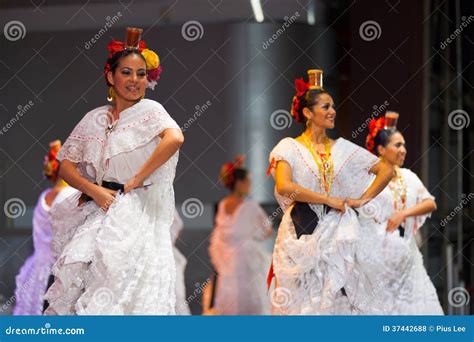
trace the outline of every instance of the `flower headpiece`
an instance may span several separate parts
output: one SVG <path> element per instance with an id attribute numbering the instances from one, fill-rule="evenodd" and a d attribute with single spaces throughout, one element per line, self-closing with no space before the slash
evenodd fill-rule
<path id="1" fill-rule="evenodd" d="M 300 122 L 303 120 L 300 116 L 301 108 L 300 98 L 305 95 L 308 90 L 320 89 L 323 90 L 323 71 L 319 69 L 312 69 L 307 71 L 308 75 L 308 82 L 306 82 L 301 78 L 295 80 L 296 95 L 293 97 L 291 110 L 291 114 L 294 118 L 296 122 Z"/>
<path id="2" fill-rule="evenodd" d="M 220 180 L 224 186 L 229 187 L 232 185 L 235 179 L 234 174 L 235 169 L 242 168 L 245 162 L 245 156 L 243 155 L 237 155 L 232 162 L 225 163 L 221 168 L 219 176 Z"/>
<path id="3" fill-rule="evenodd" d="M 366 148 L 371 152 L 375 154 L 375 144 L 374 140 L 380 130 L 385 129 L 392 130 L 396 130 L 396 127 L 399 115 L 397 112 L 387 111 L 385 117 L 381 117 L 378 119 L 372 119 L 369 123 L 369 133 L 366 139 Z"/>
<path id="4" fill-rule="evenodd" d="M 58 176 L 59 166 L 60 165 L 57 159 L 57 154 L 61 147 L 61 140 L 55 140 L 49 144 L 50 148 L 48 154 L 44 157 L 43 170 L 43 174 L 49 179 L 53 182 L 56 182 Z"/>
<path id="5" fill-rule="evenodd" d="M 113 40 L 108 44 L 108 61 L 109 60 L 117 53 L 126 50 L 136 50 L 143 56 L 146 62 L 146 69 L 148 83 L 147 87 L 153 89 L 156 85 L 162 71 L 160 64 L 160 59 L 156 53 L 146 47 L 146 43 L 141 39 L 142 29 L 128 27 L 127 30 L 126 42 L 122 42 L 117 40 Z M 108 85 L 107 74 L 111 68 L 109 61 L 106 62 L 104 69 L 104 74 Z"/>

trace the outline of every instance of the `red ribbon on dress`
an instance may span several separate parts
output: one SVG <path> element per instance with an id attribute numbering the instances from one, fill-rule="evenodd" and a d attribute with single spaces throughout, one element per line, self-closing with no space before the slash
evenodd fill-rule
<path id="1" fill-rule="evenodd" d="M 275 166 L 276 163 L 275 158 L 272 158 L 272 159 L 266 173 L 267 177 L 271 175 L 271 171 Z"/>
<path id="2" fill-rule="evenodd" d="M 267 277 L 267 290 L 269 290 L 271 285 L 272 280 L 274 277 L 275 276 L 273 266 L 273 262 L 272 262 L 269 269 Z"/>

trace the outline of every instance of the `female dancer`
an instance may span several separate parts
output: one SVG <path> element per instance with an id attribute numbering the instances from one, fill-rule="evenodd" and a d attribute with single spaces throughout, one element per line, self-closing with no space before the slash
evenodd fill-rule
<path id="1" fill-rule="evenodd" d="M 393 169 L 365 150 L 342 138 L 334 140 L 327 137 L 326 130 L 334 128 L 336 113 L 333 100 L 329 93 L 322 88 L 322 70 L 308 70 L 309 83 L 300 79 L 295 82 L 297 93 L 293 98 L 292 115 L 296 121 L 305 124 L 305 131 L 296 138 L 283 138 L 270 154 L 270 169 L 275 179 L 275 195 L 284 213 L 279 229 L 273 255 L 273 264 L 270 275 L 274 272 L 277 286 L 272 294 L 274 314 L 306 315 L 357 314 L 372 313 L 372 303 L 377 300 L 374 289 L 377 285 L 379 266 L 374 249 L 377 242 L 372 240 L 373 234 L 360 226 L 354 208 L 359 207 L 382 191 L 392 177 Z"/>
<path id="2" fill-rule="evenodd" d="M 367 149 L 395 168 L 395 174 L 386 188 L 360 212 L 361 225 L 375 225 L 379 234 L 383 239 L 383 258 L 386 264 L 383 269 L 384 285 L 381 289 L 384 296 L 384 308 L 386 314 L 401 315 L 442 315 L 443 313 L 436 291 L 429 277 L 423 264 L 423 258 L 416 244 L 415 234 L 419 230 L 426 220 L 436 208 L 434 197 L 430 194 L 416 174 L 406 168 L 402 168 L 407 153 L 403 135 L 395 128 L 399 113 L 387 112 L 385 117 L 372 121 L 369 126 L 370 132 L 367 138 Z"/>
<path id="3" fill-rule="evenodd" d="M 269 313 L 270 303 L 265 286 L 265 272 L 270 262 L 270 254 L 265 251 L 262 241 L 272 235 L 272 229 L 270 221 L 261 206 L 255 201 L 247 197 L 251 188 L 251 180 L 248 171 L 242 167 L 244 157 L 238 156 L 235 161 L 226 164 L 221 168 L 220 177 L 223 184 L 232 192 L 219 202 L 215 222 L 215 227 L 211 237 L 209 251 L 212 263 L 217 273 L 217 281 L 215 285 L 214 314 L 223 315 L 260 315 Z"/>
<path id="4" fill-rule="evenodd" d="M 12 314 L 17 315 L 41 315 L 44 309 L 44 301 L 43 297 L 46 291 L 54 259 L 51 249 L 51 241 L 52 237 L 49 213 L 50 209 L 54 203 L 58 202 L 70 193 L 72 189 L 58 176 L 59 164 L 56 158 L 57 153 L 61 147 L 61 143 L 58 139 L 50 143 L 50 152 L 44 157 L 43 173 L 47 179 L 53 183 L 53 187 L 47 189 L 42 192 L 35 207 L 33 217 L 33 238 L 34 254 L 27 259 L 16 278 L 16 287 L 15 294 L 16 304 Z"/>
<path id="5" fill-rule="evenodd" d="M 127 43 L 112 41 L 108 46 L 109 54 L 105 70 L 106 81 L 109 86 L 109 98 L 111 105 L 99 107 L 88 113 L 75 128 L 58 154 L 58 159 L 62 160 L 60 174 L 69 184 L 82 192 L 83 196 L 72 196 L 56 206 L 53 216 L 53 229 L 57 229 L 55 248 L 61 254 L 53 269 L 55 281 L 47 293 L 46 297 L 50 305 L 45 313 L 62 315 L 103 314 L 125 315 L 140 314 L 175 314 L 175 269 L 170 232 L 174 210 L 174 198 L 173 183 L 178 156 L 178 150 L 184 139 L 179 127 L 159 103 L 144 98 L 145 88 L 154 86 L 160 72 L 158 56 L 140 40 L 141 29 L 127 28 Z"/>

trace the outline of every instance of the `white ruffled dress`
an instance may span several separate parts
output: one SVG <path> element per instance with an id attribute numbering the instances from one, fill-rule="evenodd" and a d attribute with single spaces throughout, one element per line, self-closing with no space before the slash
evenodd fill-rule
<path id="1" fill-rule="evenodd" d="M 46 203 L 46 195 L 53 189 L 49 188 L 42 192 L 35 207 L 33 215 L 32 230 L 34 253 L 29 257 L 21 268 L 19 273 L 16 277 L 15 304 L 13 315 L 42 315 L 44 304 L 44 295 L 47 289 L 48 281 L 51 274 L 51 269 L 55 260 L 51 248 L 52 233 L 49 214 L 50 210 L 55 204 L 60 202 L 69 195 L 74 193 L 74 189 L 67 186 L 58 193 L 53 201 L 51 207 Z"/>
<path id="2" fill-rule="evenodd" d="M 169 315 L 175 313 L 175 279 L 176 275 L 170 231 L 174 210 L 174 196 L 173 183 L 178 157 L 178 151 L 168 161 L 154 172 L 145 182 L 154 184 L 146 189 L 135 189 L 126 194 L 119 194 L 106 213 L 92 201 L 78 206 L 79 193 L 70 197 L 51 209 L 53 236 L 53 249 L 59 257 L 52 270 L 56 280 L 45 296 L 50 305 L 44 314 L 51 315 Z M 122 112 L 114 130 L 107 137 L 106 126 L 110 106 L 99 107 L 87 113 L 70 135 L 58 154 L 58 159 L 77 163 L 79 173 L 92 182 L 111 181 L 124 184 L 133 177 L 139 168 L 151 155 L 161 140 L 159 136 L 166 128 L 179 128 L 160 103 L 145 98 Z"/>
<path id="3" fill-rule="evenodd" d="M 357 213 L 352 208 L 346 208 L 344 215 L 334 209 L 323 215 L 322 205 L 310 204 L 311 209 L 318 215 L 319 224 L 311 235 L 304 235 L 297 239 L 293 222 L 290 214 L 293 207 L 293 199 L 281 196 L 275 190 L 275 195 L 284 213 L 278 232 L 273 255 L 273 265 L 276 281 L 276 287 L 272 294 L 273 313 L 280 315 L 323 315 L 376 314 L 374 303 L 380 301 L 377 290 L 381 283 L 380 272 L 381 265 L 377 251 L 381 247 L 371 227 L 360 226 Z M 331 156 L 334 163 L 334 177 L 330 196 L 345 198 L 359 198 L 375 177 L 368 171 L 380 160 L 366 150 L 340 137 L 331 148 Z M 312 191 L 323 193 L 318 180 L 319 172 L 316 164 L 309 150 L 293 138 L 283 138 L 270 153 L 271 166 L 278 161 L 284 160 L 292 167 L 292 181 Z M 343 287 L 346 294 L 341 291 Z"/>
<path id="4" fill-rule="evenodd" d="M 231 214 L 226 213 L 222 201 L 219 203 L 215 221 L 215 227 L 211 236 L 209 251 L 212 263 L 218 274 L 215 293 L 214 314 L 221 315 L 264 315 L 270 313 L 270 300 L 266 288 L 266 272 L 271 261 L 271 254 L 264 248 L 263 241 L 271 232 L 271 222 L 262 207 L 254 200 L 248 198 Z"/>
<path id="5" fill-rule="evenodd" d="M 390 188 L 386 187 L 380 194 L 360 211 L 360 221 L 362 225 L 373 225 L 382 243 L 382 253 L 384 265 L 383 272 L 383 285 L 380 289 L 383 294 L 384 300 L 383 304 L 384 314 L 395 315 L 443 315 L 443 311 L 438 298 L 436 290 L 427 273 L 423 263 L 423 257 L 416 243 L 415 235 L 430 215 L 421 215 L 407 218 L 401 225 L 404 229 L 404 236 L 401 237 L 398 229 L 391 233 L 386 231 L 388 220 L 394 213 L 394 199 Z M 426 199 L 434 199 L 414 172 L 405 168 L 400 168 L 400 172 L 405 181 L 407 187 L 406 208 L 412 207 Z"/>

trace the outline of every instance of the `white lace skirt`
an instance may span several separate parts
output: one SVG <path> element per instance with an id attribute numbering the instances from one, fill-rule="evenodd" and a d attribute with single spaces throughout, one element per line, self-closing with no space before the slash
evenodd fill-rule
<path id="1" fill-rule="evenodd" d="M 266 287 L 266 273 L 271 262 L 271 255 L 264 248 L 262 242 L 249 237 L 233 244 L 229 244 L 214 238 L 211 239 L 211 244 L 209 250 L 213 265 L 218 274 L 216 286 L 214 309 L 216 314 L 221 315 L 266 315 L 270 314 L 270 299 Z"/>
<path id="2" fill-rule="evenodd" d="M 380 270 L 383 277 L 383 306 L 384 314 L 389 315 L 443 315 L 443 311 L 438 298 L 436 290 L 431 281 L 427 273 L 423 263 L 423 258 L 417 246 L 413 235 L 405 234 L 405 237 L 400 237 L 398 229 L 392 233 L 386 232 L 387 221 L 377 224 L 370 219 L 366 219 L 362 218 L 361 223 L 365 225 L 373 224 L 378 233 L 379 237 L 382 241 L 382 259 L 385 266 Z"/>
<path id="3" fill-rule="evenodd" d="M 371 231 L 359 225 L 358 219 L 354 210 L 347 208 L 344 215 L 332 209 L 319 223 L 316 230 L 310 235 L 303 235 L 297 240 L 294 227 L 290 214 L 292 205 L 285 212 L 279 228 L 273 256 L 273 260 L 276 283 L 276 287 L 272 294 L 273 313 L 283 315 L 330 315 L 375 314 L 381 305 L 372 305 L 381 301 L 382 292 L 378 289 L 382 283 L 380 275 L 380 255 L 376 253 L 380 248 L 380 244 Z"/>
<path id="4" fill-rule="evenodd" d="M 157 184 L 147 190 L 136 189 L 127 194 L 119 194 L 106 214 L 92 201 L 78 207 L 77 203 L 78 195 L 73 195 L 55 207 L 52 217 L 54 239 L 53 246 L 59 257 L 53 268 L 55 281 L 45 296 L 50 305 L 44 314 L 51 315 L 166 315 L 175 314 L 175 266 L 170 235 L 174 206 L 172 189 L 159 189 Z"/>
<path id="5" fill-rule="evenodd" d="M 186 257 L 182 254 L 176 246 L 173 246 L 173 250 L 176 268 L 176 311 L 175 309 L 177 315 L 191 315 L 190 309 L 188 303 L 186 295 L 185 276 L 185 270 L 187 263 Z"/>

